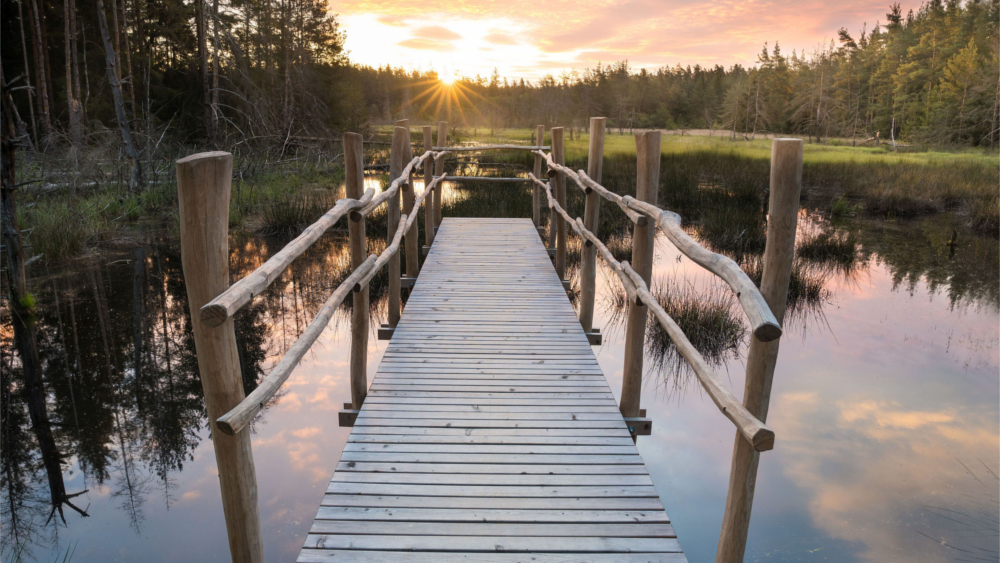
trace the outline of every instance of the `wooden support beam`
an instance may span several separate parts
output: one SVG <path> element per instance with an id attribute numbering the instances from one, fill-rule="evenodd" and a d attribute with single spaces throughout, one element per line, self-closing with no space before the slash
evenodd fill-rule
<path id="1" fill-rule="evenodd" d="M 602 345 L 602 335 L 599 328 L 595 328 L 588 332 L 585 333 L 588 339 L 588 342 L 592 345 Z"/>
<path id="2" fill-rule="evenodd" d="M 585 245 L 582 251 L 580 277 L 581 281 L 580 308 L 579 317 L 584 333 L 590 333 L 593 327 L 594 306 L 596 291 L 596 248 L 592 245 Z M 590 122 L 589 148 L 588 155 L 588 175 L 597 183 L 601 182 L 603 163 L 603 153 L 606 118 L 600 117 L 591 117 Z M 584 227 L 592 233 L 598 233 L 601 196 L 596 191 L 590 190 L 586 193 L 585 200 Z"/>
<path id="3" fill-rule="evenodd" d="M 424 248 L 429 248 L 433 243 L 435 233 L 434 226 L 434 199 L 433 197 L 424 204 Z M 430 189 L 429 187 L 433 179 L 434 163 L 431 159 L 425 159 L 423 165 L 424 183 L 425 189 Z M 422 126 L 424 153 L 430 152 L 433 143 L 431 126 Z M 426 255 L 426 251 L 422 252 Z"/>
<path id="4" fill-rule="evenodd" d="M 441 222 L 442 218 L 442 191 L 443 187 L 439 184 L 433 195 L 434 223 L 435 233 Z M 447 131 L 448 123 L 444 121 L 440 121 L 438 125 L 437 140 L 437 145 L 441 147 L 446 147 L 447 143 Z M 444 172 L 445 157 L 442 155 L 436 159 L 434 173 L 437 176 L 441 176 Z"/>
<path id="5" fill-rule="evenodd" d="M 419 272 L 419 225 L 415 220 L 404 235 L 404 240 L 406 276 L 415 279 Z M 407 216 L 412 215 L 415 201 L 415 191 L 413 185 L 414 171 L 411 167 L 406 183 L 402 186 L 403 212 Z M 408 120 L 397 121 L 397 126 L 406 128 L 406 140 L 403 157 L 403 162 L 408 162 L 413 159 L 412 146 L 409 140 L 409 127 Z"/>
<path id="6" fill-rule="evenodd" d="M 532 201 L 532 213 L 533 223 L 536 228 L 540 228 L 541 222 L 541 196 L 539 186 L 533 186 Z M 541 178 L 541 170 L 543 159 L 541 156 L 536 154 L 534 162 L 533 171 L 536 178 Z M 544 145 L 544 125 L 536 125 L 536 145 Z"/>
<path id="7" fill-rule="evenodd" d="M 648 308 L 643 304 L 632 301 L 629 306 L 626 324 L 623 375 L 623 385 L 620 403 L 620 410 L 624 417 L 636 417 L 639 411 L 642 385 L 644 342 L 648 313 Z M 636 199 L 656 206 L 659 183 L 659 174 L 661 155 L 661 133 L 657 131 L 636 134 L 637 161 L 637 178 Z M 655 236 L 655 228 L 652 224 L 642 225 L 636 224 L 634 228 L 632 256 L 632 266 L 648 287 L 651 280 L 653 261 L 653 247 Z"/>
<path id="8" fill-rule="evenodd" d="M 401 311 L 400 280 L 401 274 L 400 256 L 395 254 L 389 258 L 388 267 L 389 282 L 388 297 L 388 322 L 390 326 L 396 326 L 399 322 Z M 390 182 L 402 176 L 404 166 L 408 161 L 404 159 L 409 148 L 409 140 L 408 129 L 396 126 L 394 130 L 390 156 Z M 394 238 L 400 222 L 400 205 L 398 193 L 387 201 L 387 246 Z"/>
<path id="9" fill-rule="evenodd" d="M 338 412 L 338 422 L 340 427 L 353 427 L 361 410 L 355 409 L 348 409 L 346 408 Z"/>
<path id="10" fill-rule="evenodd" d="M 233 156 L 225 151 L 196 154 L 176 161 L 179 206 L 182 264 L 191 318 L 196 354 L 218 469 L 223 509 L 232 561 L 239 562 L 264 562 L 256 477 L 250 435 L 246 431 L 232 437 L 218 430 L 215 420 L 245 399 L 233 319 L 229 316 L 219 325 L 211 326 L 199 320 L 199 310 L 229 287 L 229 259 L 228 232 Z"/>
<path id="11" fill-rule="evenodd" d="M 390 326 L 386 324 L 381 324 L 377 331 L 377 340 L 391 340 L 394 333 L 395 327 Z"/>
<path id="12" fill-rule="evenodd" d="M 350 381 L 352 406 L 359 410 L 367 394 L 367 355 L 369 328 L 369 285 L 366 280 L 353 294 L 351 330 Z M 343 138 L 343 146 L 345 158 L 345 195 L 349 198 L 357 198 L 363 189 L 364 180 L 363 159 L 363 136 L 355 133 L 344 133 Z M 358 269 L 367 258 L 366 221 L 363 215 L 356 218 L 352 215 L 349 220 L 348 227 L 351 264 L 353 269 Z"/>
<path id="13" fill-rule="evenodd" d="M 555 268 L 560 280 L 565 279 L 566 264 L 567 225 L 564 218 L 556 214 L 556 247 Z M 551 128 L 552 146 L 552 158 L 557 164 L 565 165 L 565 157 L 563 137 L 564 128 L 560 127 Z M 550 180 L 554 189 L 554 197 L 562 208 L 566 209 L 566 175 L 560 171 L 556 171 L 555 175 Z"/>
<path id="14" fill-rule="evenodd" d="M 768 226 L 760 290 L 779 324 L 783 322 L 794 253 L 802 173 L 803 143 L 801 139 L 775 139 L 772 144 Z M 734 563 L 743 562 L 754 495 L 759 453 L 741 434 L 737 433 L 734 446 L 728 493 L 715 563 Z M 766 422 L 773 377 L 779 348 L 779 339 L 765 342 L 754 336 L 751 341 L 747 362 L 744 401 L 745 408 L 762 423 Z"/>

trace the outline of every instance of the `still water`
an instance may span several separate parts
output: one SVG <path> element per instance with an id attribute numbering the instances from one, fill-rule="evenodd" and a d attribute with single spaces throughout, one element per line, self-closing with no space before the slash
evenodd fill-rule
<path id="1" fill-rule="evenodd" d="M 998 319 L 1000 304 L 998 241 L 962 232 L 953 254 L 945 244 L 962 219 L 950 215 L 900 222 L 848 219 L 835 222 L 807 208 L 800 215 L 800 239 L 829 229 L 858 236 L 858 258 L 845 268 L 799 262 L 799 276 L 810 289 L 789 313 L 774 381 L 769 422 L 777 436 L 776 449 L 761 456 L 747 561 L 996 561 L 998 550 L 997 504 L 1000 413 Z M 228 553 L 213 450 L 207 431 L 176 241 L 152 238 L 139 248 L 60 270 L 31 266 L 31 287 L 39 302 L 38 335 L 44 375 L 44 405 L 53 433 L 35 432 L 28 416 L 29 397 L 13 356 L 9 320 L 3 326 L 2 559 L 7 562 L 18 549 L 25 560 L 54 561 L 71 552 L 73 561 L 227 561 Z M 337 426 L 337 411 L 348 398 L 349 317 L 341 311 L 252 429 L 266 560 L 294 561 L 350 430 Z M 713 561 L 724 504 L 735 430 L 687 372 L 650 350 L 642 402 L 655 423 L 652 434 L 637 443 L 690 561 Z M 328 235 L 237 317 L 237 332 L 246 388 L 251 389 L 288 349 L 347 269 L 345 233 Z M 595 352 L 615 394 L 620 393 L 623 341 L 614 275 L 604 268 L 598 275 L 597 322 L 606 336 Z M 685 286 L 694 294 L 719 293 L 718 282 L 659 238 L 654 284 Z M 235 236 L 231 242 L 233 279 L 243 277 L 281 247 L 285 240 Z M 718 354 L 718 371 L 741 397 L 746 343 Z M 386 344 L 370 338 L 369 371 L 374 374 Z M 384 301 L 373 297 L 373 328 L 384 318 Z"/>

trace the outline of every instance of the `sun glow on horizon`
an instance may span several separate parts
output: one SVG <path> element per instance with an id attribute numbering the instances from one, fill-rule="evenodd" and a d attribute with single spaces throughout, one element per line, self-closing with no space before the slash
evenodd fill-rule
<path id="1" fill-rule="evenodd" d="M 440 77 L 441 82 L 445 85 L 449 86 L 453 85 L 456 79 L 454 75 L 445 74 Z"/>

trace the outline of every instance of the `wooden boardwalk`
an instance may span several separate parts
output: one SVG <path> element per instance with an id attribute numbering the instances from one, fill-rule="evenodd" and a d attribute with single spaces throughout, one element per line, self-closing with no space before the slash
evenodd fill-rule
<path id="1" fill-rule="evenodd" d="M 531 220 L 445 218 L 374 379 L 299 558 L 299 562 L 485 561 L 494 562 L 686 562 L 672 527 L 591 348 Z"/>

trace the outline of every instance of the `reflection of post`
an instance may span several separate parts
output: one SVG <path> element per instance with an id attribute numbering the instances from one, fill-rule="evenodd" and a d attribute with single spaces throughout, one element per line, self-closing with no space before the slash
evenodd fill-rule
<path id="1" fill-rule="evenodd" d="M 434 209 L 433 204 L 434 198 L 432 194 L 429 199 L 425 200 L 424 205 L 425 244 L 428 248 L 433 244 L 434 236 Z M 433 180 L 433 173 L 434 161 L 429 158 L 424 160 L 423 168 L 424 178 L 424 189 L 427 190 Z M 429 153 L 433 148 L 432 126 L 422 126 L 424 151 Z"/>
<path id="2" fill-rule="evenodd" d="M 593 318 L 595 295 L 596 273 L 596 247 L 588 240 L 582 250 L 580 311 L 579 316 L 582 327 L 585 333 L 591 333 L 593 326 Z M 601 183 L 602 174 L 604 137 L 606 118 L 593 116 L 590 120 L 590 128 L 588 162 L 588 174 L 595 182 Z M 585 228 L 593 233 L 598 233 L 600 203 L 601 199 L 600 194 L 587 187 L 585 204 L 584 223 Z"/>
<path id="3" fill-rule="evenodd" d="M 541 217 L 541 188 L 537 185 L 533 185 L 532 204 L 533 213 L 532 216 L 534 225 L 537 229 L 540 225 Z M 541 171 L 543 160 L 542 156 L 536 154 L 534 162 L 533 172 L 536 178 L 541 178 Z M 535 136 L 537 140 L 536 146 L 544 146 L 544 125 L 537 125 Z"/>
<path id="4" fill-rule="evenodd" d="M 218 467 L 222 500 L 232 560 L 236 562 L 264 562 L 263 554 L 256 479 L 249 431 L 230 436 L 217 430 L 216 419 L 238 405 L 244 397 L 233 319 L 229 318 L 220 326 L 212 327 L 200 322 L 199 309 L 229 287 L 228 223 L 233 157 L 224 152 L 206 152 L 177 160 L 176 166 L 181 232 L 181 255 L 199 369 Z"/>
<path id="5" fill-rule="evenodd" d="M 779 323 L 783 322 L 793 261 L 802 172 L 803 141 L 799 139 L 774 139 L 772 146 L 768 227 L 760 290 Z M 716 559 L 717 563 L 743 562 L 754 493 L 759 454 L 747 440 L 737 433 L 734 448 L 727 500 Z M 772 381 L 779 347 L 779 340 L 763 342 L 752 336 L 747 360 L 744 405 L 750 413 L 762 422 L 766 422 Z"/>
<path id="6" fill-rule="evenodd" d="M 365 284 L 353 292 L 350 369 L 352 407 L 356 410 L 360 409 L 367 392 L 367 353 L 369 330 L 369 283 Z M 345 158 L 345 196 L 351 199 L 360 199 L 364 191 L 363 137 L 356 133 L 344 133 L 343 142 Z M 349 241 L 352 271 L 357 268 L 367 259 L 366 222 L 364 217 L 356 214 L 350 214 L 349 225 Z"/>
<path id="7" fill-rule="evenodd" d="M 400 320 L 401 305 L 400 298 L 401 272 L 399 252 L 395 252 L 388 260 L 388 288 L 388 325 L 395 328 Z M 394 128 L 390 156 L 390 181 L 394 181 L 401 176 L 405 164 L 404 160 L 406 149 L 409 145 L 408 130 L 398 126 Z M 398 192 L 386 201 L 388 222 L 386 240 L 387 247 L 391 243 L 399 226 L 400 218 L 400 200 Z"/>
<path id="8" fill-rule="evenodd" d="M 623 373 L 623 385 L 620 403 L 620 411 L 624 417 L 639 417 L 642 380 L 644 339 L 647 322 L 648 309 L 645 305 L 630 302 L 627 317 Z M 636 134 L 637 163 L 637 178 L 636 199 L 653 205 L 657 205 L 661 148 L 661 133 L 657 131 Z M 653 263 L 654 224 L 651 220 L 645 225 L 636 224 L 634 229 L 631 266 L 650 287 Z"/>
<path id="9" fill-rule="evenodd" d="M 565 280 L 567 226 L 565 220 L 561 214 L 555 214 L 556 253 L 555 260 L 555 268 L 560 280 Z M 563 137 L 563 127 L 555 127 L 550 130 L 551 138 L 551 155 L 554 162 L 561 165 L 565 165 Z M 555 198 L 561 207 L 566 210 L 565 174 L 556 170 L 550 178 L 553 187 Z M 552 225 L 550 219 L 550 230 Z"/>
<path id="10" fill-rule="evenodd" d="M 435 190 L 433 201 L 434 207 L 434 228 L 439 227 L 442 219 L 442 194 L 443 186 L 440 182 Z M 438 126 L 437 141 L 437 146 L 442 147 L 447 147 L 447 131 L 448 123 L 444 121 L 440 121 Z M 444 172 L 444 155 L 437 158 L 435 165 L 435 175 L 442 175 Z"/>

